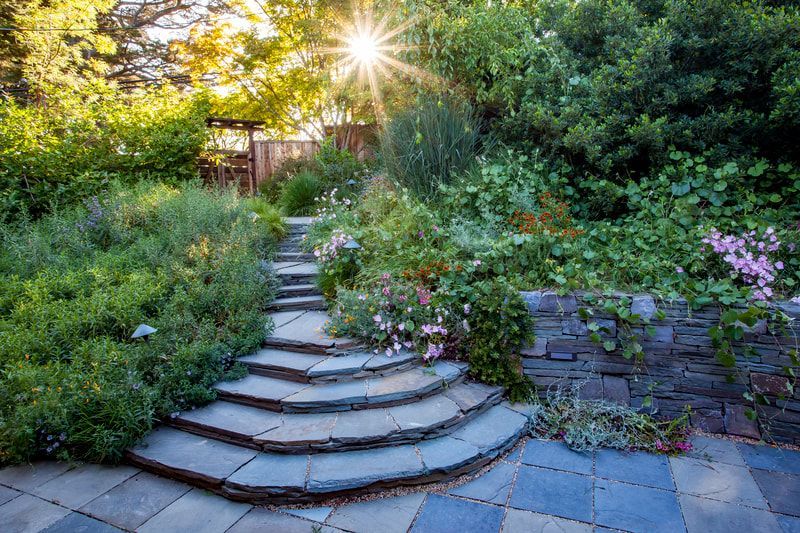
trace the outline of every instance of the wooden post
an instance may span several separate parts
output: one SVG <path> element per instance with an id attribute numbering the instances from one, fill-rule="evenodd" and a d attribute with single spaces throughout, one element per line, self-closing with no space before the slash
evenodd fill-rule
<path id="1" fill-rule="evenodd" d="M 256 179 L 255 178 L 255 156 L 254 133 L 254 129 L 248 129 L 248 171 L 250 186 L 250 193 L 252 196 L 255 192 Z"/>

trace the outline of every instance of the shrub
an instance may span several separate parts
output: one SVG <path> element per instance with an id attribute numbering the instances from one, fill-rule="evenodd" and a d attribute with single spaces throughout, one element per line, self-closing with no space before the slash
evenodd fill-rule
<path id="1" fill-rule="evenodd" d="M 386 126 L 381 137 L 381 153 L 389 177 L 424 201 L 438 196 L 440 185 L 450 184 L 456 175 L 470 168 L 485 148 L 485 142 L 480 133 L 482 124 L 468 103 L 457 103 L 447 98 L 437 99 L 427 98 L 417 107 L 403 111 L 394 116 Z"/>
<path id="2" fill-rule="evenodd" d="M 333 137 L 328 137 L 322 144 L 319 151 L 315 156 L 316 161 L 322 177 L 323 186 L 328 190 L 335 188 L 343 189 L 349 180 L 353 179 L 357 180 L 363 177 L 366 166 L 357 160 L 355 156 L 348 150 L 344 149 L 339 149 L 335 146 Z"/>
<path id="3" fill-rule="evenodd" d="M 261 230 L 231 191 L 209 193 L 193 182 L 175 187 L 146 181 L 130 189 L 114 184 L 109 193 L 87 202 L 89 209 L 79 207 L 14 227 L 4 226 L 0 238 L 0 356 L 0 462 L 27 461 L 37 456 L 104 461 L 116 460 L 163 416 L 213 399 L 212 384 L 224 376 L 242 373 L 234 358 L 259 346 L 271 324 L 264 310 L 272 295 L 272 278 L 259 268 L 259 260 L 269 253 Z M 129 337 L 140 322 L 158 329 L 147 342 L 133 341 Z"/>
<path id="4" fill-rule="evenodd" d="M 259 226 L 263 227 L 264 231 L 276 241 L 281 240 L 286 236 L 288 229 L 278 208 L 261 198 L 247 198 L 243 203 L 245 207 L 250 210 L 251 214 L 255 214 L 255 221 Z"/>
<path id="5" fill-rule="evenodd" d="M 323 193 L 322 183 L 317 175 L 310 171 L 302 171 L 284 184 L 280 195 L 279 204 L 289 216 L 303 216 L 312 214 L 318 197 Z"/>

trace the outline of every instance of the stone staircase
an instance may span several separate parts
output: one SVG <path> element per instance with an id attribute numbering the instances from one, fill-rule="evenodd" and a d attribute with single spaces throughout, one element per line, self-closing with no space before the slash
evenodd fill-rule
<path id="1" fill-rule="evenodd" d="M 390 357 L 364 350 L 348 338 L 330 338 L 322 330 L 328 315 L 314 302 L 299 299 L 321 297 L 312 285 L 316 266 L 300 253 L 298 246 L 309 220 L 289 219 L 291 233 L 274 267 L 284 283 L 272 314 L 276 328 L 260 351 L 239 359 L 249 368 L 249 375 L 238 381 L 217 383 L 218 400 L 204 407 L 177 414 L 126 454 L 131 462 L 156 473 L 187 481 L 237 500 L 259 503 L 297 503 L 321 500 L 329 497 L 446 479 L 477 470 L 511 447 L 528 427 L 524 407 L 502 403 L 502 389 L 466 381 L 467 366 L 463 363 L 439 361 L 432 368 L 421 367 L 419 356 L 408 352 Z"/>

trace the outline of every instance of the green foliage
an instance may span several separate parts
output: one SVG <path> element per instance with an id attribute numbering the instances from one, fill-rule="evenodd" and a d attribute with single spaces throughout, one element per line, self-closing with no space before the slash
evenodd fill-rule
<path id="1" fill-rule="evenodd" d="M 406 188 L 420 199 L 431 199 L 438 195 L 440 186 L 451 183 L 455 175 L 468 169 L 475 164 L 476 157 L 482 153 L 485 142 L 481 135 L 481 122 L 468 103 L 457 103 L 451 99 L 441 99 L 425 98 L 418 107 L 405 110 L 394 116 L 381 134 L 381 154 L 389 176 L 400 185 Z"/>
<path id="2" fill-rule="evenodd" d="M 323 184 L 326 190 L 347 187 L 347 182 L 352 179 L 357 181 L 362 178 L 365 170 L 365 165 L 358 161 L 354 155 L 348 150 L 344 149 L 340 149 L 335 146 L 333 137 L 328 137 L 322 144 L 319 151 L 315 156 L 315 160 L 318 165 Z"/>
<path id="3" fill-rule="evenodd" d="M 259 260 L 271 251 L 261 229 L 232 192 L 209 193 L 193 182 L 174 187 L 145 181 L 130 189 L 114 184 L 108 194 L 87 201 L 88 209 L 76 208 L 42 218 L 39 222 L 3 227 L 0 251 L 0 406 L 0 462 L 19 462 L 43 455 L 62 459 L 119 460 L 125 448 L 136 442 L 160 417 L 213 399 L 212 384 L 224 376 L 241 374 L 233 358 L 259 346 L 271 324 L 264 311 L 272 296 L 272 282 L 259 267 Z M 130 335 L 141 322 L 158 329 L 147 342 L 130 340 Z"/>
<path id="4" fill-rule="evenodd" d="M 794 3 L 670 0 L 635 2 L 631 0 L 556 0 L 496 3 L 488 10 L 484 2 L 408 0 L 409 9 L 418 15 L 419 24 L 406 37 L 409 43 L 422 44 L 408 54 L 458 85 L 456 90 L 474 98 L 486 116 L 495 117 L 493 128 L 504 141 L 519 147 L 541 147 L 549 154 L 558 154 L 580 169 L 601 174 L 611 180 L 645 173 L 667 162 L 668 146 L 695 153 L 709 152 L 712 163 L 754 154 L 760 157 L 797 160 L 800 123 L 797 72 L 800 62 L 800 11 Z"/>
<path id="5" fill-rule="evenodd" d="M 204 121 L 208 110 L 204 96 L 186 97 L 169 88 L 132 94 L 122 94 L 97 85 L 90 96 L 64 91 L 52 96 L 49 106 L 22 106 L 11 100 L 0 101 L 0 219 L 6 222 L 27 214 L 37 217 L 57 207 L 70 205 L 101 190 L 113 178 L 131 183 L 144 178 L 161 179 L 184 179 L 196 176 L 196 159 L 205 141 L 207 132 Z"/>
<path id="6" fill-rule="evenodd" d="M 254 220 L 259 226 L 263 227 L 264 231 L 276 241 L 282 240 L 288 232 L 288 228 L 278 207 L 267 202 L 262 198 L 257 197 L 253 198 L 248 198 L 243 201 L 245 208 L 249 209 L 251 216 L 255 214 Z"/>
<path id="7" fill-rule="evenodd" d="M 279 204 L 285 211 L 288 216 L 303 216 L 312 214 L 318 198 L 324 192 L 322 183 L 319 178 L 315 173 L 306 170 L 299 173 L 283 184 L 279 200 Z"/>

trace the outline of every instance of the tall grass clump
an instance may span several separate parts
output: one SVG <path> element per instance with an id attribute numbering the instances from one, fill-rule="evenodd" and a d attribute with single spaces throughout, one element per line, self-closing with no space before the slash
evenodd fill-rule
<path id="1" fill-rule="evenodd" d="M 302 171 L 283 184 L 279 204 L 288 216 L 305 216 L 313 213 L 317 198 L 323 193 L 323 189 L 321 181 L 317 175 L 310 171 Z"/>
<path id="2" fill-rule="evenodd" d="M 440 185 L 451 184 L 454 176 L 467 170 L 476 163 L 476 159 L 487 146 L 481 134 L 481 120 L 470 104 L 446 99 L 427 98 L 417 107 L 400 112 L 388 123 L 381 137 L 381 152 L 389 177 L 422 200 L 436 197 Z"/>
<path id="3" fill-rule="evenodd" d="M 12 463 L 44 457 L 114 461 L 152 427 L 156 419 L 213 399 L 212 383 L 241 371 L 234 363 L 235 357 L 257 348 L 272 325 L 264 310 L 273 295 L 271 276 L 260 267 L 260 260 L 268 257 L 274 239 L 268 237 L 233 191 L 211 192 L 192 182 L 176 186 L 143 182 L 131 188 L 113 184 L 110 192 L 84 200 L 86 205 L 0 230 L 0 409 L 0 463 Z M 146 342 L 131 340 L 131 334 L 142 322 L 158 329 Z"/>

